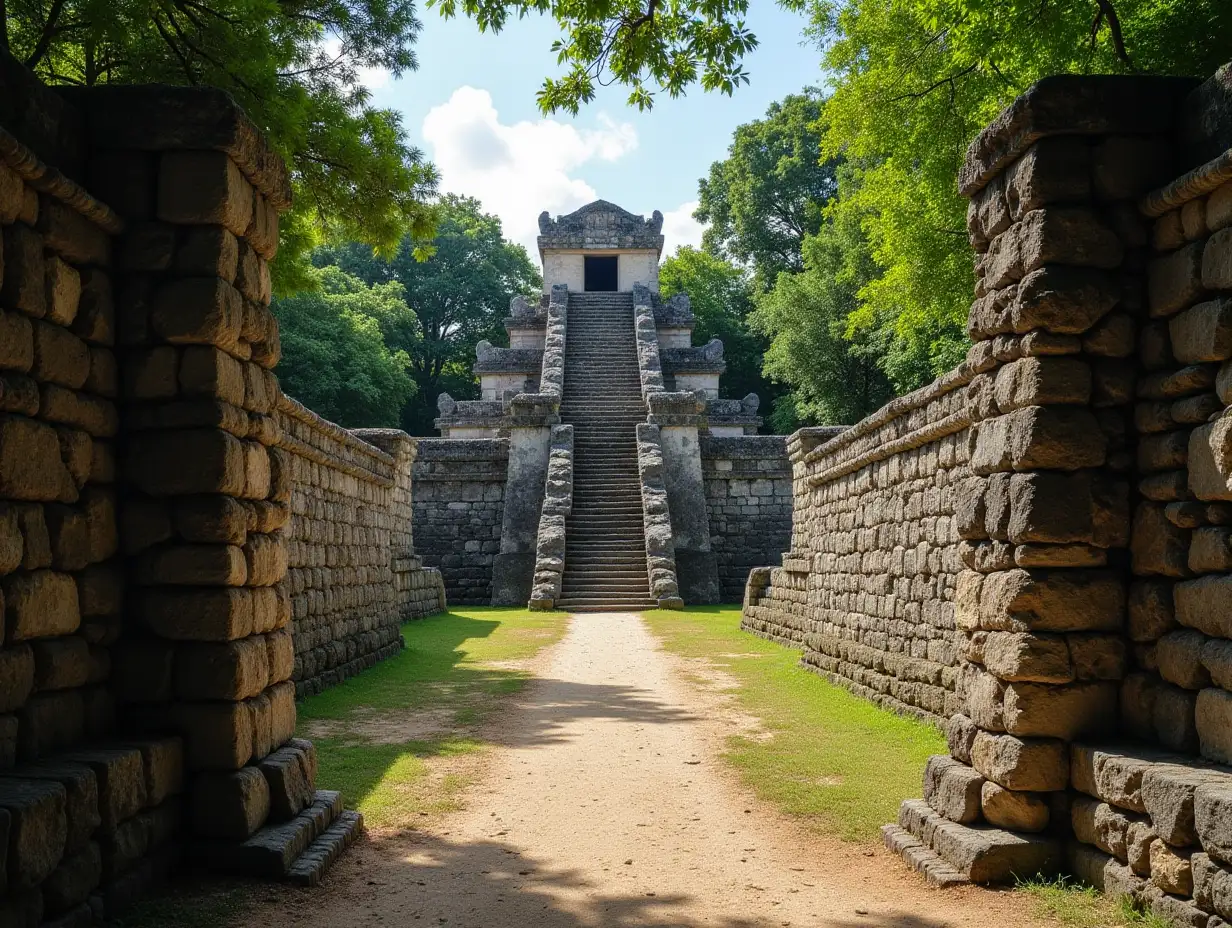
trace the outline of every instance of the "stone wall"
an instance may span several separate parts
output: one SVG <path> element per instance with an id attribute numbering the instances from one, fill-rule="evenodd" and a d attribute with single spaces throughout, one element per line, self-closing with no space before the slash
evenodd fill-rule
<path id="1" fill-rule="evenodd" d="M 786 449 L 786 438 L 779 436 L 718 437 L 702 436 L 700 448 L 712 548 L 715 552 L 722 602 L 740 602 L 751 568 L 774 562 L 790 545 L 792 518 L 792 483 Z"/>
<path id="2" fill-rule="evenodd" d="M 936 721 L 958 708 L 958 641 L 953 604 L 962 564 L 955 518 L 955 486 L 970 475 L 965 388 L 973 375 L 965 369 L 890 404 L 876 415 L 818 446 L 829 433 L 798 433 L 788 442 L 795 496 L 790 549 L 783 557 L 782 567 L 760 572 L 748 590 L 745 626 L 758 634 L 803 647 L 805 665 L 881 705 Z"/>
<path id="3" fill-rule="evenodd" d="M 977 269 L 968 358 L 958 369 L 829 440 L 803 431 L 789 439 L 794 485 L 793 541 L 781 568 L 755 570 L 746 591 L 745 627 L 803 648 L 805 663 L 884 705 L 945 723 L 950 754 L 929 760 L 922 799 L 903 803 L 898 823 L 884 828 L 886 843 L 935 883 L 1007 881 L 1017 874 L 1070 872 L 1177 925 L 1223 928 L 1232 910 L 1232 664 L 1231 531 L 1232 395 L 1232 270 L 1232 158 L 1226 155 L 1193 169 L 1193 152 L 1224 150 L 1202 140 L 1232 133 L 1232 72 L 1225 70 L 1204 85 L 1170 79 L 1052 77 L 1035 85 L 975 140 L 960 175 Z"/>
<path id="4" fill-rule="evenodd" d="M 444 605 L 439 577 L 416 562 L 410 530 L 413 442 L 401 433 L 373 432 L 367 444 L 281 396 L 274 371 L 280 352 L 268 267 L 278 244 L 278 215 L 290 204 L 290 180 L 281 162 L 229 96 L 209 89 L 157 87 L 44 88 L 20 66 L 0 53 L 0 589 L 5 633 L 0 648 L 0 923 L 8 928 L 84 924 L 117 914 L 188 854 L 207 867 L 312 883 L 363 827 L 337 793 L 316 790 L 314 747 L 296 738 L 295 672 L 310 664 L 313 686 L 336 679 L 389 647 L 391 622 Z"/>
<path id="5" fill-rule="evenodd" d="M 176 738 L 147 739 L 121 747 L 115 743 L 117 703 L 123 701 L 124 580 L 117 501 L 120 374 L 116 353 L 114 237 L 124 229 L 122 218 L 76 183 L 48 168 L 25 142 L 81 171 L 85 131 L 80 115 L 0 56 L 0 287 L 0 587 L 5 629 L 0 653 L 0 925 L 33 926 L 46 919 L 90 917 L 90 896 L 101 911 L 115 912 L 168 866 L 168 846 L 180 828 L 184 745 Z"/>
<path id="6" fill-rule="evenodd" d="M 291 601 L 295 664 L 293 677 L 299 695 L 309 695 L 336 684 L 402 649 L 401 623 L 444 609 L 440 572 L 398 562 L 415 558 L 410 534 L 411 514 L 407 503 L 414 443 L 402 434 L 407 449 L 399 459 L 318 416 L 291 398 L 281 397 L 278 405 L 279 447 L 290 455 L 291 518 L 287 528 L 288 560 L 287 584 Z M 397 432 L 387 436 L 386 443 L 397 453 Z M 396 502 L 396 476 L 404 477 L 401 496 Z"/>
<path id="7" fill-rule="evenodd" d="M 413 521 L 418 528 L 418 552 L 426 566 L 440 569 L 449 604 L 491 604 L 494 560 L 500 549 L 509 448 L 509 439 L 434 439 L 421 441 L 414 467 Z"/>

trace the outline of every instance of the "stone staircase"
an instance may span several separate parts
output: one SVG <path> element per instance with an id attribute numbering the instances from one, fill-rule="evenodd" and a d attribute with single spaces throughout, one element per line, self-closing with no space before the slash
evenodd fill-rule
<path id="1" fill-rule="evenodd" d="M 637 456 L 636 425 L 645 421 L 646 411 L 642 397 L 635 345 L 632 295 L 628 293 L 569 293 L 562 420 L 574 427 L 573 509 L 567 520 L 565 567 L 559 608 L 574 611 L 614 611 L 652 608 L 657 604 L 650 598 Z"/>

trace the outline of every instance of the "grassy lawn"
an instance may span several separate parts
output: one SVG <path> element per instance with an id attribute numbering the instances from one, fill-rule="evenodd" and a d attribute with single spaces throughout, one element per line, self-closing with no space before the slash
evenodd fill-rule
<path id="1" fill-rule="evenodd" d="M 896 819 L 900 801 L 920 795 L 923 768 L 929 755 L 946 751 L 945 739 L 935 728 L 873 706 L 799 666 L 799 652 L 740 631 L 740 606 L 713 606 L 644 613 L 648 624 L 668 650 L 685 658 L 700 659 L 740 684 L 733 694 L 739 709 L 759 720 L 769 737 L 731 736 L 724 755 L 740 772 L 745 783 L 759 795 L 823 831 L 851 841 L 872 842 L 879 839 L 878 827 Z M 699 667 L 698 676 L 704 678 L 706 669 Z"/>
<path id="2" fill-rule="evenodd" d="M 319 766 L 318 787 L 341 790 L 349 807 L 360 809 L 371 828 L 412 827 L 421 817 L 456 810 L 462 790 L 472 779 L 475 767 L 464 760 L 483 749 L 477 728 L 504 697 L 522 690 L 531 675 L 517 666 L 560 638 L 567 622 L 564 614 L 489 607 L 458 608 L 402 627 L 405 651 L 337 687 L 305 700 L 299 707 L 299 734 L 316 742 Z"/>
<path id="3" fill-rule="evenodd" d="M 505 697 L 523 689 L 532 677 L 521 664 L 561 638 L 568 622 L 565 614 L 489 607 L 462 607 L 402 626 L 405 651 L 298 706 L 299 734 L 313 739 L 318 753 L 318 788 L 342 790 L 347 807 L 362 810 L 369 827 L 380 829 L 414 828 L 428 817 L 458 808 L 463 788 L 474 780 L 485 745 L 478 729 Z M 276 904 L 281 885 L 185 877 L 143 902 L 115 923 L 118 928 L 218 928 L 239 923 L 258 903 Z"/>

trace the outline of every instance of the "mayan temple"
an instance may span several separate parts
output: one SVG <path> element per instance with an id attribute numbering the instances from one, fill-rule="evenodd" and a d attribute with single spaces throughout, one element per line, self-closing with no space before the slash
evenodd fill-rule
<path id="1" fill-rule="evenodd" d="M 783 437 L 759 436 L 758 396 L 723 400 L 719 381 L 725 370 L 722 341 L 693 346 L 694 317 L 686 294 L 661 298 L 657 271 L 663 247 L 662 216 L 657 210 L 648 221 L 600 199 L 566 216 L 539 216 L 544 290 L 537 301 L 514 295 L 506 324 L 510 347 L 477 344 L 474 372 L 481 383 L 481 400 L 456 401 L 445 393 L 439 400 L 441 440 L 420 440 L 414 487 L 418 545 L 428 567 L 440 567 L 450 601 L 584 610 L 682 606 L 739 599 L 749 567 L 777 557 L 790 541 L 790 471 Z"/>

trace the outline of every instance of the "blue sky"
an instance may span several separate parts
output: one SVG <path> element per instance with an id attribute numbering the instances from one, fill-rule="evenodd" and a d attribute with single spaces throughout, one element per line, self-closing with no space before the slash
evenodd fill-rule
<path id="1" fill-rule="evenodd" d="M 677 101 L 661 95 L 652 111 L 643 114 L 625 105 L 625 93 L 618 88 L 605 90 L 575 118 L 564 114 L 543 118 L 534 99 L 543 78 L 557 69 L 550 45 L 559 33 L 554 21 L 537 16 L 512 23 L 499 35 L 481 34 L 470 19 L 444 21 L 434 9 L 422 9 L 423 28 L 417 47 L 420 68 L 395 80 L 385 73 L 365 73 L 376 104 L 400 110 L 411 138 L 442 171 L 442 190 L 476 196 L 503 221 L 507 236 L 532 247 L 539 211 L 567 212 L 599 196 L 635 212 L 664 211 L 667 249 L 699 240 L 700 230 L 689 215 L 696 201 L 698 179 L 725 153 L 734 127 L 763 115 L 768 104 L 805 86 L 821 84 L 818 52 L 801 41 L 804 19 L 765 0 L 754 0 L 747 23 L 761 41 L 758 50 L 744 61 L 751 81 L 731 98 L 695 90 Z"/>

